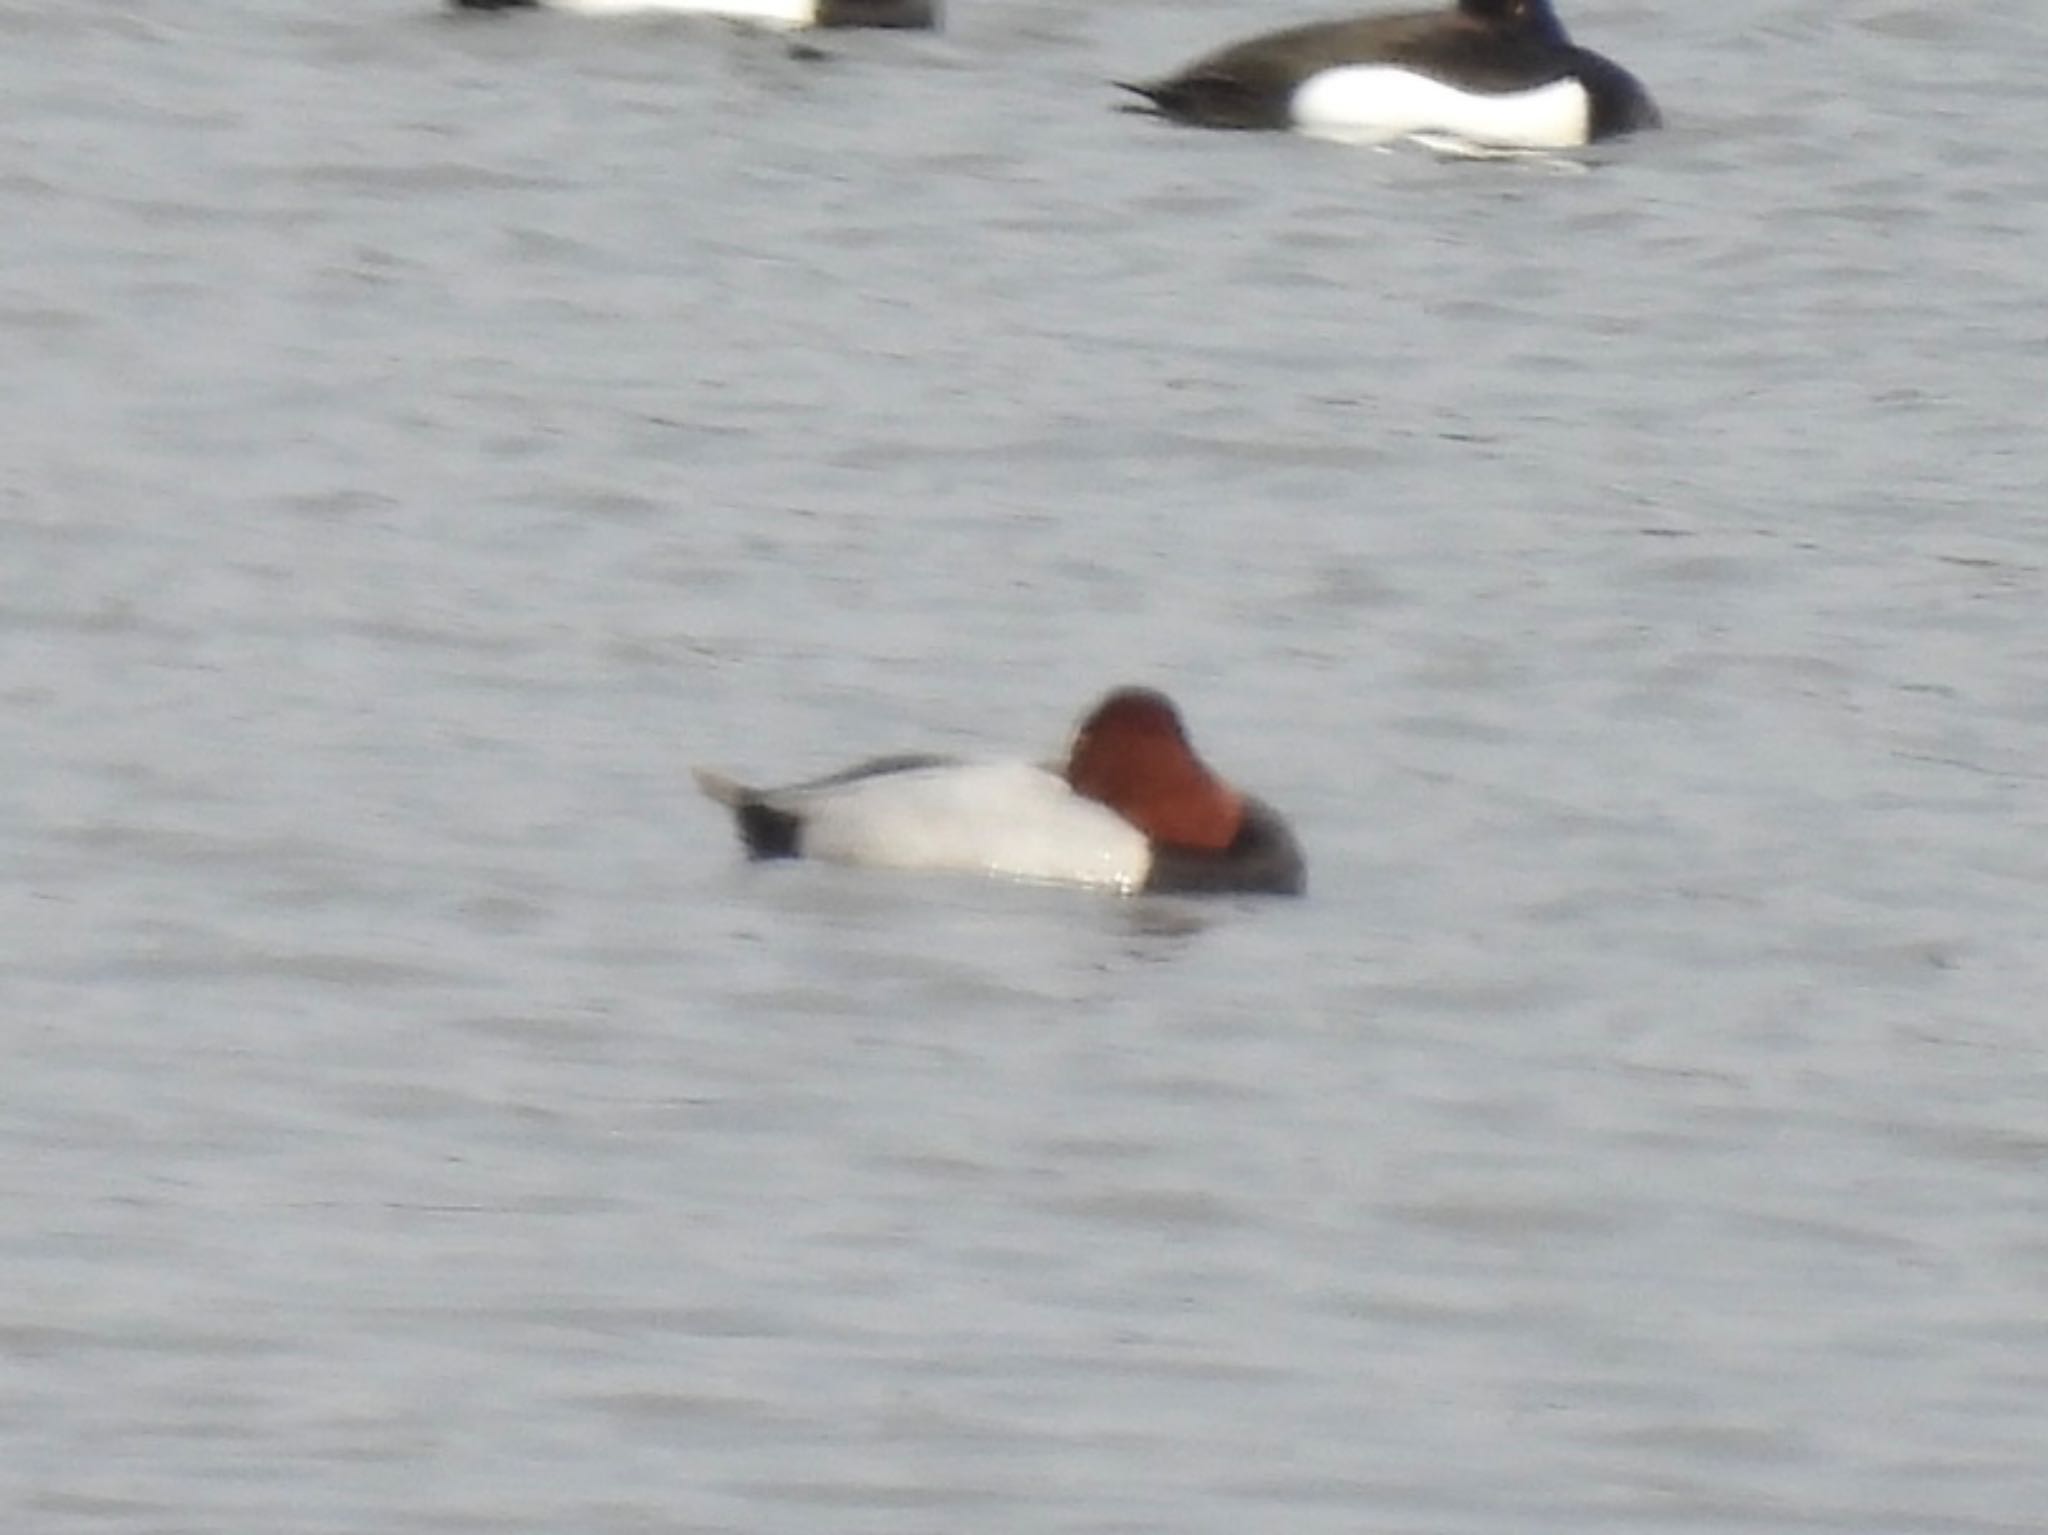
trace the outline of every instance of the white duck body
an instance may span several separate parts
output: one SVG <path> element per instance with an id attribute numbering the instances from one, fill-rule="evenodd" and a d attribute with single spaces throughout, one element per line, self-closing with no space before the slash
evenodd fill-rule
<path id="1" fill-rule="evenodd" d="M 1523 149 L 1561 149 L 1585 144 L 1590 137 L 1592 108 L 1589 94 L 1581 82 L 1568 76 L 1528 90 L 1492 94 L 1465 90 L 1401 67 L 1370 64 L 1331 68 L 1311 76 L 1296 89 L 1290 107 L 1297 132 L 1334 142 L 1375 144 L 1415 134 L 1435 132 L 1473 146 L 1511 146 Z"/>
<path id="2" fill-rule="evenodd" d="M 796 821 L 796 849 L 802 856 L 851 864 L 912 870 L 952 870 L 1133 891 L 1143 887 L 1154 857 L 1146 835 L 1105 805 L 1076 794 L 1058 773 L 1026 761 L 930 761 L 864 770 L 787 788 L 750 790 L 711 774 L 699 773 L 699 784 L 714 798 L 730 805 L 743 799 Z"/>

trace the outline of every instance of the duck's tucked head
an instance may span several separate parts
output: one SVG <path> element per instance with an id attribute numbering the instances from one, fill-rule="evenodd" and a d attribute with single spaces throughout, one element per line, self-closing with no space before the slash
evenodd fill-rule
<path id="1" fill-rule="evenodd" d="M 1492 26 L 1518 28 L 1534 34 L 1549 42 L 1564 46 L 1568 40 L 1549 0 L 1459 0 L 1458 9 L 1463 15 Z"/>
<path id="2" fill-rule="evenodd" d="M 1244 818 L 1243 798 L 1212 773 L 1195 754 L 1174 704 L 1158 691 L 1135 687 L 1115 690 L 1097 704 L 1078 729 L 1069 754 L 1066 777 L 1074 792 L 1108 806 L 1157 843 L 1191 849 L 1222 850 L 1232 845 Z"/>

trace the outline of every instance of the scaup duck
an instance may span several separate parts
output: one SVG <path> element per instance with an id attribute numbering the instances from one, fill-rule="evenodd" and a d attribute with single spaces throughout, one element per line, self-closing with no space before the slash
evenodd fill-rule
<path id="1" fill-rule="evenodd" d="M 1093 708 L 1076 732 L 1064 762 L 968 761 L 926 754 L 880 758 L 810 782 L 774 789 L 755 789 L 699 768 L 695 776 L 704 793 L 733 811 L 747 852 L 755 859 L 806 857 L 881 868 L 965 871 L 1149 893 L 1247 892 L 1297 895 L 1305 889 L 1304 860 L 1287 823 L 1275 810 L 1217 777 L 1194 752 L 1174 703 L 1156 690 L 1128 687 L 1112 691 Z"/>
<path id="2" fill-rule="evenodd" d="M 1145 98 L 1157 114 L 1190 125 L 1232 129 L 1287 129 L 1338 141 L 1376 143 L 1406 136 L 1439 136 L 1482 149 L 1557 150 L 1662 124 L 1660 112 L 1643 86 L 1622 66 L 1572 43 L 1548 0 L 1459 0 L 1448 10 L 1377 15 L 1297 26 L 1226 47 L 1157 82 L 1116 84 Z"/>
<path id="3" fill-rule="evenodd" d="M 453 9 L 483 11 L 539 9 L 593 15 L 685 14 L 723 18 L 775 29 L 850 28 L 934 29 L 940 24 L 941 0 L 448 0 Z"/>

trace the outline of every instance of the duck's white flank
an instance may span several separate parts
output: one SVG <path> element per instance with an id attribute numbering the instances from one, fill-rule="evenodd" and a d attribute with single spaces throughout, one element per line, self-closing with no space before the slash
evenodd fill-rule
<path id="1" fill-rule="evenodd" d="M 1109 808 L 1074 794 L 1063 779 L 1028 761 L 951 764 L 879 774 L 817 789 L 776 791 L 763 797 L 771 806 L 801 816 L 800 851 L 808 857 L 881 867 L 991 873 L 1022 879 L 1102 886 L 1131 892 L 1143 884 L 1151 864 L 1148 838 Z"/>
<path id="2" fill-rule="evenodd" d="M 546 8 L 570 13 L 611 16 L 620 15 L 671 14 L 720 17 L 769 28 L 796 29 L 812 26 L 816 16 L 816 0 L 545 0 Z"/>
<path id="3" fill-rule="evenodd" d="M 1377 143 L 1416 133 L 1441 133 L 1485 147 L 1555 149 L 1584 145 L 1591 135 L 1591 102 L 1580 81 L 1569 76 L 1530 90 L 1497 94 L 1470 92 L 1396 66 L 1357 65 L 1324 70 L 1301 83 L 1289 104 L 1295 128 L 1306 135 L 1350 143 Z"/>

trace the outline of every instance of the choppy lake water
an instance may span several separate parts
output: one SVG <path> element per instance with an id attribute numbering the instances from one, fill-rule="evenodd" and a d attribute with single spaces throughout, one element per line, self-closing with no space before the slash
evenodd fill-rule
<path id="1" fill-rule="evenodd" d="M 0 420 L 0 998 L 0 1504 L 20 1531 L 920 1532 L 2032 1535 L 2048 1505 L 2048 624 L 2044 624 L 2048 12 L 2031 3 L 1571 0 L 1567 20 L 1657 92 L 1671 129 L 1560 162 L 1479 163 L 1170 129 L 1115 112 L 1105 84 L 1308 13 L 1284 0 L 957 0 L 943 37 L 830 37 L 820 59 L 715 23 L 445 18 L 426 0 L 17 1 L 0 10 Z M 886 749 L 1051 750 L 1091 696 L 1121 680 L 1173 690 L 1212 760 L 1291 814 L 1312 859 L 1307 901 L 1197 904 L 743 863 L 685 765 L 789 777 Z"/>

